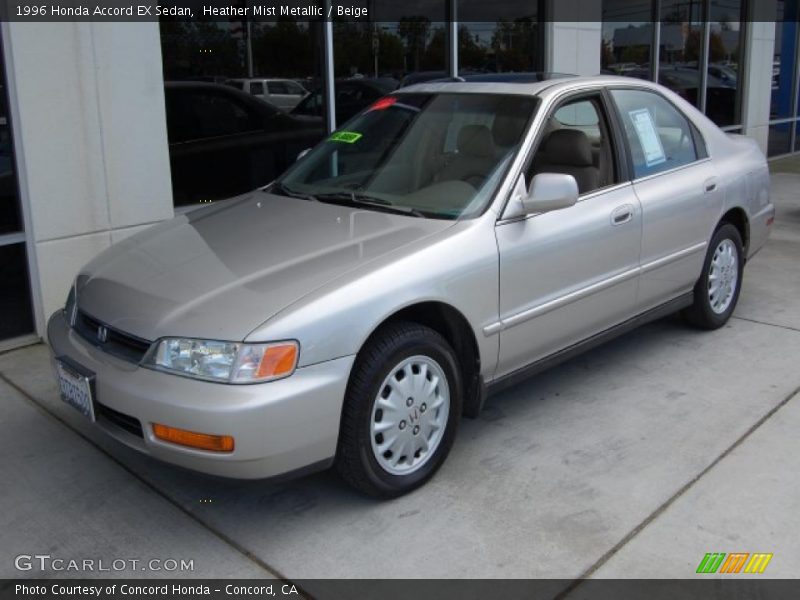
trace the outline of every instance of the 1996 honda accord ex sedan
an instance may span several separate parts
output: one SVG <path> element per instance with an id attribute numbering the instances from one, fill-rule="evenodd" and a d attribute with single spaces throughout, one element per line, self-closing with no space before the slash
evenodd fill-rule
<path id="1" fill-rule="evenodd" d="M 488 393 L 653 318 L 681 310 L 689 322 L 706 330 L 723 326 L 736 306 L 745 262 L 764 244 L 774 217 L 766 161 L 753 140 L 723 132 L 683 99 L 654 83 L 615 77 L 573 78 L 511 83 L 441 82 L 411 86 L 380 99 L 305 155 L 268 187 L 163 222 L 104 251 L 79 273 L 64 307 L 50 318 L 48 334 L 63 399 L 120 441 L 161 460 L 195 470 L 236 478 L 262 478 L 335 466 L 351 485 L 374 496 L 393 497 L 423 484 L 441 466 L 452 445 L 460 416 L 477 416 Z"/>

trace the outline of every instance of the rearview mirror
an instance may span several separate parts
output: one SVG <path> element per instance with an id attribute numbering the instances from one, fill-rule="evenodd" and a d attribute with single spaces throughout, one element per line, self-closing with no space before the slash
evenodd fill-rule
<path id="1" fill-rule="evenodd" d="M 528 194 L 522 200 L 523 208 L 527 214 L 547 212 L 573 206 L 578 200 L 579 192 L 576 179 L 572 175 L 555 173 L 541 173 L 533 176 Z"/>

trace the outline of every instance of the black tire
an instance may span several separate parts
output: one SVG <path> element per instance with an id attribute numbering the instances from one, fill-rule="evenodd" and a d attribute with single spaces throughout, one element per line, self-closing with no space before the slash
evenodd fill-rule
<path id="1" fill-rule="evenodd" d="M 737 228 L 729 223 L 722 223 L 712 237 L 703 266 L 703 271 L 694 288 L 694 303 L 681 313 L 687 322 L 696 327 L 709 330 L 717 329 L 722 326 L 728 321 L 736 306 L 741 288 L 744 262 L 742 238 Z M 737 278 L 730 303 L 724 311 L 718 313 L 713 310 L 708 291 L 711 266 L 716 250 L 725 239 L 733 243 L 737 260 Z"/>
<path id="2" fill-rule="evenodd" d="M 462 410 L 462 387 L 456 355 L 446 340 L 434 330 L 420 324 L 408 322 L 390 323 L 372 337 L 357 356 L 345 395 L 336 460 L 336 466 L 343 479 L 360 491 L 374 497 L 387 498 L 400 496 L 420 486 L 433 476 L 448 455 L 454 441 L 458 423 Z M 446 377 L 450 393 L 450 402 L 446 425 L 437 446 L 428 459 L 414 472 L 403 475 L 391 474 L 380 465 L 373 452 L 370 428 L 373 416 L 373 407 L 381 386 L 393 368 L 407 358 L 418 355 L 428 357 L 437 363 Z"/>

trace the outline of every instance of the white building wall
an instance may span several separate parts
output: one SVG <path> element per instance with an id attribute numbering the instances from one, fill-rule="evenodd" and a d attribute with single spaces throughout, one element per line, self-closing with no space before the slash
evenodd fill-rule
<path id="1" fill-rule="evenodd" d="M 600 53 L 602 37 L 602 4 L 597 0 L 550 0 L 546 10 L 548 20 L 545 25 L 545 70 L 550 72 L 569 73 L 579 75 L 596 75 L 600 73 L 601 63 Z"/>
<path id="2" fill-rule="evenodd" d="M 43 335 L 45 318 L 62 305 L 71 282 L 80 267 L 111 244 L 153 223 L 173 216 L 158 23 L 4 23 L 3 36 L 21 194 L 31 257 L 38 332 Z"/>
<path id="3" fill-rule="evenodd" d="M 743 82 L 743 119 L 744 133 L 757 141 L 766 155 L 769 129 L 768 123 L 770 114 L 772 76 L 775 34 L 775 22 L 766 20 L 775 18 L 776 4 L 775 0 L 751 0 L 751 14 L 746 33 L 746 48 L 745 77 Z"/>
<path id="4" fill-rule="evenodd" d="M 596 75 L 600 73 L 601 63 L 600 57 L 601 39 L 601 22 L 551 22 L 546 24 L 545 35 L 546 59 L 545 71 L 583 75 Z"/>

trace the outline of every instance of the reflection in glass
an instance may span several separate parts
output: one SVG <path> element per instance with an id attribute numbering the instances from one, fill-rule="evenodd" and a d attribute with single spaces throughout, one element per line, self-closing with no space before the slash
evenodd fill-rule
<path id="1" fill-rule="evenodd" d="M 491 3 L 493 21 L 485 21 L 487 13 L 485 0 L 458 0 L 458 45 L 459 75 L 466 75 L 478 73 L 507 72 L 532 72 L 544 70 L 542 9 L 538 0 L 497 0 Z"/>
<path id="2" fill-rule="evenodd" d="M 768 148 L 767 155 L 770 157 L 788 153 L 790 150 L 790 138 L 791 130 L 795 123 L 792 122 L 783 122 L 785 123 L 774 124 L 769 127 L 768 140 Z"/>
<path id="3" fill-rule="evenodd" d="M 648 1 L 632 4 L 627 0 L 604 0 L 602 7 L 602 31 L 601 68 L 603 73 L 636 77 L 644 79 L 651 79 L 651 53 L 653 36 L 652 7 Z"/>
<path id="4" fill-rule="evenodd" d="M 293 113 L 313 89 L 319 89 L 322 79 L 322 24 L 288 19 L 271 22 L 232 20 L 219 21 L 162 17 L 160 22 L 171 170 L 174 203 L 178 205 L 206 202 L 237 195 L 267 184 L 294 162 L 298 153 L 319 141 L 325 135 L 324 94 L 319 94 L 313 120 Z"/>
<path id="5" fill-rule="evenodd" d="M 334 72 L 336 77 L 335 88 L 336 122 L 340 126 L 376 100 L 401 86 L 446 76 L 447 30 L 444 22 L 432 22 L 426 17 L 410 15 L 393 22 L 334 22 Z M 306 115 L 318 115 L 321 90 L 315 90 L 313 96 L 306 99 L 295 112 Z"/>
<path id="6" fill-rule="evenodd" d="M 18 232 L 22 230 L 21 216 L 17 194 L 17 185 L 15 172 L 11 132 L 7 108 L 7 99 L 5 85 L 4 64 L 0 53 L 0 235 L 10 233 Z"/>
<path id="7" fill-rule="evenodd" d="M 423 71 L 439 71 L 443 73 L 445 69 L 447 32 L 445 23 L 432 23 L 427 18 L 413 16 L 394 22 L 363 23 L 359 22 L 334 22 L 334 70 L 336 78 L 393 78 L 399 81 L 406 75 Z"/>
<path id="8" fill-rule="evenodd" d="M 0 292 L 0 340 L 12 338 L 34 332 L 34 323 L 25 249 L 25 243 L 0 246 Z"/>
<path id="9" fill-rule="evenodd" d="M 495 22 L 473 22 L 460 24 L 458 31 L 459 73 L 463 75 L 474 73 L 499 72 L 531 72 L 543 70 L 541 44 L 542 27 L 540 23 L 533 18 L 519 18 L 511 20 L 499 20 Z"/>
<path id="10" fill-rule="evenodd" d="M 770 119 L 786 118 L 793 116 L 792 100 L 794 85 L 794 75 L 796 68 L 796 44 L 798 24 L 797 19 L 797 6 L 795 2 L 787 3 L 782 0 L 778 0 L 776 10 L 774 50 L 772 68 L 772 89 L 770 109 Z"/>
<path id="11" fill-rule="evenodd" d="M 700 107 L 700 79 L 699 64 L 702 59 L 703 43 L 702 18 L 702 2 L 688 2 L 684 0 L 662 0 L 660 16 L 659 59 L 659 82 L 672 90 L 695 106 Z"/>
<path id="12" fill-rule="evenodd" d="M 722 127 L 741 123 L 741 89 L 739 85 L 740 65 L 744 47 L 744 32 L 743 21 L 745 5 L 744 0 L 711 1 L 709 15 L 710 27 L 708 57 L 708 68 L 706 92 L 706 115 L 718 125 Z"/>

